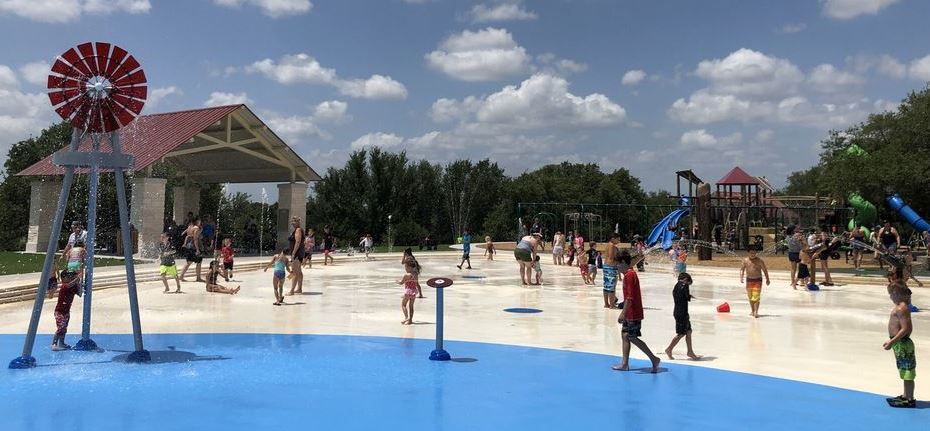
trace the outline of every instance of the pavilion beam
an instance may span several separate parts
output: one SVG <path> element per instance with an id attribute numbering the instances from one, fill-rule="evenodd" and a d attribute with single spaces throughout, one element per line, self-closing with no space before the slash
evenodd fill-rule
<path id="1" fill-rule="evenodd" d="M 256 138 L 250 138 L 248 139 L 227 143 L 218 144 L 218 143 L 200 147 L 173 151 L 163 156 L 163 158 L 174 157 L 183 155 L 192 154 L 210 151 L 225 148 L 232 146 L 240 146 L 258 142 L 260 141 Z"/>
<path id="2" fill-rule="evenodd" d="M 291 171 L 292 182 L 296 181 L 297 171 L 294 165 L 284 160 L 266 139 L 253 130 L 238 112 L 234 112 L 229 115 L 237 120 L 239 124 L 254 137 L 260 140 L 260 141 L 265 148 L 278 159 L 287 164 L 287 166 Z M 301 174 L 302 179 L 305 181 L 309 181 L 307 177 Z"/>
<path id="3" fill-rule="evenodd" d="M 269 162 L 289 169 L 293 169 L 291 165 L 278 159 L 278 158 L 269 156 L 240 146 L 234 146 L 219 139 L 206 134 L 200 133 L 195 136 L 214 143 L 222 148 L 227 148 L 235 150 Z M 261 138 L 258 138 L 261 142 Z"/>

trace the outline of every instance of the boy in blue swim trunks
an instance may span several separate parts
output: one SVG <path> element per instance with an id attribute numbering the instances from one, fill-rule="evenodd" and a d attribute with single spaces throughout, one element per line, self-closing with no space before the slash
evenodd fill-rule
<path id="1" fill-rule="evenodd" d="M 910 337 L 913 327 L 909 305 L 911 301 L 911 291 L 900 279 L 888 285 L 888 294 L 895 305 L 892 310 L 888 326 L 889 340 L 882 345 L 885 350 L 893 350 L 900 377 L 903 381 L 903 395 L 887 399 L 889 406 L 897 408 L 916 408 L 916 402 L 914 395 L 916 372 L 916 365 L 915 346 Z"/>
<path id="2" fill-rule="evenodd" d="M 279 253 L 274 255 L 272 259 L 266 266 L 264 269 L 265 273 L 269 267 L 273 267 L 273 284 L 275 297 L 276 301 L 272 304 L 280 307 L 284 302 L 283 285 L 287 274 L 286 273 L 289 269 L 289 255 L 290 249 L 282 249 Z"/>

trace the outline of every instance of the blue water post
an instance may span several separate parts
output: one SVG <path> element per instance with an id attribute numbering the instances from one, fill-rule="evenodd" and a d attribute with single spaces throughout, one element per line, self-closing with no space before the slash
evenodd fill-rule
<path id="1" fill-rule="evenodd" d="M 451 279 L 448 283 L 435 283 L 436 293 L 436 343 L 435 348 L 431 353 L 429 359 L 436 361 L 447 361 L 451 359 L 451 355 L 443 348 L 443 316 L 444 312 L 443 308 L 443 298 L 444 288 L 446 284 L 451 284 Z M 433 283 L 427 283 L 432 285 Z"/>

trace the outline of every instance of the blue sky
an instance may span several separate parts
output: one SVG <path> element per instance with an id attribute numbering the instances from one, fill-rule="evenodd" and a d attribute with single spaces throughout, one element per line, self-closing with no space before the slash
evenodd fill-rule
<path id="1" fill-rule="evenodd" d="M 9 42 L 0 47 L 0 149 L 4 157 L 10 143 L 36 133 L 56 119 L 43 90 L 48 63 L 67 48 L 88 40 L 110 41 L 130 50 L 142 63 L 151 82 L 146 114 L 244 101 L 318 171 L 341 164 L 352 150 L 376 145 L 436 162 L 489 156 L 513 175 L 556 161 L 598 162 L 605 171 L 626 166 L 651 190 L 674 188 L 674 170 L 691 168 L 705 180 L 714 181 L 736 164 L 781 186 L 787 174 L 816 164 L 820 141 L 830 129 L 843 129 L 894 105 L 910 91 L 923 88 L 930 79 L 929 2 L 914 0 L 678 1 L 559 0 L 536 1 L 370 0 L 0 0 L 0 37 Z M 233 188 L 255 193 L 257 186 Z"/>

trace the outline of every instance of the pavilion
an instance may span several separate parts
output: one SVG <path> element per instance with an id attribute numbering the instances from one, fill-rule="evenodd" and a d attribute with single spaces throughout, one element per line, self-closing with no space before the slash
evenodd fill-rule
<path id="1" fill-rule="evenodd" d="M 244 104 L 139 116 L 131 125 L 119 131 L 123 150 L 134 159 L 134 171 L 147 173 L 133 177 L 131 185 L 130 221 L 139 232 L 139 249 L 145 258 L 154 249 L 165 222 L 166 179 L 152 177 L 152 167 L 156 162 L 170 163 L 184 179 L 184 185 L 173 188 L 173 219 L 182 222 L 189 211 L 199 215 L 200 187 L 212 183 L 255 183 L 278 182 L 278 250 L 287 244 L 290 216 L 305 218 L 308 183 L 322 179 L 306 162 Z M 16 175 L 36 177 L 31 183 L 29 229 L 25 248 L 27 252 L 44 252 L 47 247 L 64 169 L 53 164 L 51 155 Z M 81 150 L 88 151 L 91 142 L 88 138 L 81 145 Z"/>

